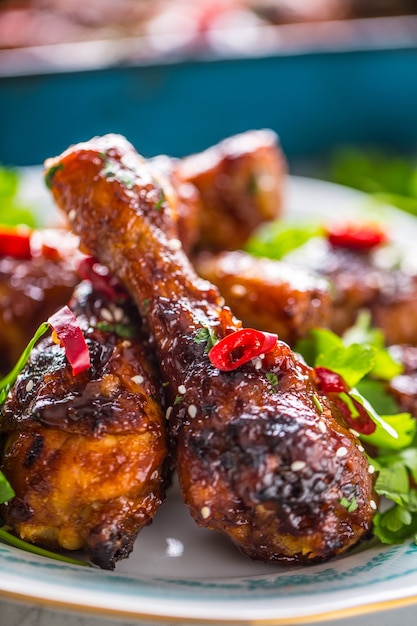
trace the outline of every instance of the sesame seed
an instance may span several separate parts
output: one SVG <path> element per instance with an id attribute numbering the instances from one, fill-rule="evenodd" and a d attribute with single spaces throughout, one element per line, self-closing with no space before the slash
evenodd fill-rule
<path id="1" fill-rule="evenodd" d="M 193 404 L 191 404 L 188 408 L 188 413 L 191 418 L 193 418 L 196 416 L 197 412 L 197 407 Z"/>
<path id="2" fill-rule="evenodd" d="M 171 239 L 170 239 L 167 244 L 168 248 L 173 251 L 177 251 L 181 249 L 182 245 L 180 240 L 175 238 Z"/>
<path id="3" fill-rule="evenodd" d="M 76 218 L 76 211 L 77 210 L 73 209 L 69 211 L 68 216 L 68 217 L 70 221 L 74 221 Z"/>
<path id="4" fill-rule="evenodd" d="M 124 316 L 124 310 L 119 307 L 114 307 L 113 310 L 114 320 L 117 322 L 121 322 Z"/>
<path id="5" fill-rule="evenodd" d="M 144 381 L 145 380 L 143 376 L 139 374 L 132 377 L 131 378 L 132 381 L 136 384 L 141 385 Z"/>
<path id="6" fill-rule="evenodd" d="M 351 428 L 349 430 L 351 433 L 352 434 L 357 437 L 359 437 L 360 436 L 358 432 L 355 430 Z"/>
<path id="7" fill-rule="evenodd" d="M 210 507 L 206 506 L 205 506 L 201 508 L 201 515 L 203 519 L 207 519 L 211 514 L 211 510 Z"/>
<path id="8" fill-rule="evenodd" d="M 178 388 L 178 393 L 182 395 L 186 393 L 186 387 L 184 385 L 180 385 Z"/>
<path id="9" fill-rule="evenodd" d="M 129 340 L 125 340 L 122 342 L 122 346 L 125 348 L 130 348 L 132 344 L 131 343 Z"/>
<path id="10" fill-rule="evenodd" d="M 336 457 L 343 457 L 347 455 L 348 453 L 348 451 L 346 447 L 342 446 L 336 451 Z"/>
<path id="11" fill-rule="evenodd" d="M 365 450 L 363 446 L 362 445 L 358 445 L 357 448 L 360 452 L 364 452 Z"/>
<path id="12" fill-rule="evenodd" d="M 114 321 L 113 315 L 112 314 L 108 309 L 104 308 L 102 308 L 100 313 L 101 317 L 105 320 L 110 322 Z"/>
<path id="13" fill-rule="evenodd" d="M 26 391 L 29 392 L 33 389 L 34 385 L 34 383 L 32 379 L 31 379 L 27 382 L 26 387 Z"/>
<path id="14" fill-rule="evenodd" d="M 369 465 L 368 470 L 369 474 L 373 474 L 375 471 L 375 467 L 373 465 Z"/>
<path id="15" fill-rule="evenodd" d="M 290 469 L 295 472 L 300 471 L 306 467 L 306 462 L 301 460 L 296 460 L 298 461 L 295 461 L 291 464 Z"/>
<path id="16" fill-rule="evenodd" d="M 320 420 L 318 423 L 318 427 L 319 429 L 323 434 L 326 433 L 327 429 L 327 428 L 326 424 L 322 421 Z"/>
<path id="17" fill-rule="evenodd" d="M 258 370 L 262 368 L 262 361 L 259 357 L 254 360 L 254 364 L 255 370 Z"/>
<path id="18" fill-rule="evenodd" d="M 374 500 L 370 500 L 370 506 L 373 510 L 377 510 L 377 505 L 375 501 Z"/>
<path id="19" fill-rule="evenodd" d="M 166 411 L 166 419 L 170 419 L 169 418 L 172 412 L 173 408 L 172 406 L 169 406 Z"/>

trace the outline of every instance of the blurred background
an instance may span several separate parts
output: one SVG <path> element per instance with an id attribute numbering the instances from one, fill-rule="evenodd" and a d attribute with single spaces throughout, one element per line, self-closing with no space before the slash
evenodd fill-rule
<path id="1" fill-rule="evenodd" d="M 204 149 L 227 136 L 250 129 L 269 127 L 278 132 L 291 172 L 332 179 L 373 192 L 387 193 L 417 213 L 417 0 L 117 0 L 0 0 L 0 163 L 4 166 L 38 165 L 71 144 L 107 132 L 123 133 L 145 157 L 163 153 L 179 157 Z"/>

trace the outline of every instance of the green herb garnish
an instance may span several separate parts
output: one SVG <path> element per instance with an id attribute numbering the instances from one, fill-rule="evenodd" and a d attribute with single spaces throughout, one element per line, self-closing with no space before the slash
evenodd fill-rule
<path id="1" fill-rule="evenodd" d="M 48 189 L 52 190 L 52 184 L 53 178 L 56 172 L 62 170 L 65 166 L 61 163 L 50 167 L 45 173 L 45 178 L 44 176 L 45 183 Z"/>
<path id="2" fill-rule="evenodd" d="M 96 323 L 96 328 L 104 332 L 109 332 L 117 335 L 122 338 L 129 339 L 133 337 L 137 334 L 137 330 L 134 325 L 124 324 L 119 323 L 111 324 L 106 322 L 100 321 Z"/>
<path id="3" fill-rule="evenodd" d="M 120 163 L 117 161 L 104 156 L 104 166 L 102 170 L 101 169 L 101 174 L 107 178 L 113 178 L 117 180 L 123 184 L 127 189 L 131 189 L 134 187 L 136 180 L 136 176 L 134 172 L 122 167 Z"/>
<path id="4" fill-rule="evenodd" d="M 320 413 L 323 413 L 324 410 L 319 398 L 315 393 L 312 398 L 315 405 L 317 409 Z"/>
<path id="5" fill-rule="evenodd" d="M 19 200 L 18 195 L 21 179 L 20 173 L 15 169 L 0 166 L 0 200 L 1 212 L 0 223 L 7 226 L 16 226 L 21 224 L 33 227 L 37 225 L 33 212 L 30 207 L 26 206 Z"/>
<path id="6" fill-rule="evenodd" d="M 267 372 L 265 376 L 268 381 L 273 389 L 273 391 L 276 391 L 278 386 L 279 386 L 279 382 L 278 378 L 276 374 L 271 372 Z"/>
<path id="7" fill-rule="evenodd" d="M 160 197 L 154 206 L 155 210 L 160 210 L 162 206 L 166 199 L 166 197 L 163 189 L 160 189 Z"/>
<path id="8" fill-rule="evenodd" d="M 205 344 L 205 348 L 204 352 L 208 353 L 215 344 L 218 343 L 218 339 L 216 333 L 214 329 L 210 327 L 201 327 L 195 332 L 194 339 L 195 343 L 200 344 Z"/>
<path id="9" fill-rule="evenodd" d="M 76 565 L 91 567 L 90 563 L 72 558 L 65 555 L 44 549 L 20 539 L 0 527 L 0 540 L 8 544 L 33 554 Z"/>
<path id="10" fill-rule="evenodd" d="M 337 183 L 358 189 L 368 194 L 378 202 L 393 205 L 413 215 L 417 215 L 417 159 L 414 157 L 391 153 L 377 149 L 368 149 L 342 148 L 333 156 L 330 168 L 330 178 Z"/>
<path id="11" fill-rule="evenodd" d="M 346 497 L 342 497 L 340 501 L 340 504 L 347 509 L 348 512 L 353 512 L 358 509 L 358 504 L 355 497 L 354 497 L 349 501 Z"/>
<path id="12" fill-rule="evenodd" d="M 312 331 L 307 339 L 300 341 L 296 348 L 310 365 L 324 367 L 340 374 L 351 388 L 348 393 L 342 393 L 338 396 L 350 406 L 354 418 L 355 410 L 354 399 L 362 404 L 376 425 L 375 431 L 370 435 L 359 434 L 361 441 L 376 448 L 377 452 L 374 458 L 369 457 L 370 468 L 378 473 L 375 485 L 375 492 L 392 504 L 386 511 L 378 511 L 374 520 L 374 533 L 383 543 L 397 543 L 417 534 L 417 490 L 410 485 L 417 483 L 417 423 L 416 416 L 400 412 L 394 397 L 387 392 L 387 381 L 402 372 L 402 366 L 393 359 L 386 349 L 381 332 L 370 327 L 370 316 L 365 313 L 360 315 L 356 324 L 341 338 L 330 331 L 322 329 Z M 357 507 L 357 503 L 343 498 L 340 503 L 352 512 Z"/>
<path id="13" fill-rule="evenodd" d="M 48 331 L 50 327 L 48 322 L 43 322 L 38 328 L 30 341 L 13 368 L 5 377 L 0 380 L 0 405 L 3 404 L 11 387 L 26 364 L 35 345 L 40 338 Z"/>
<path id="14" fill-rule="evenodd" d="M 6 478 L 0 470 L 0 504 L 6 503 L 10 500 L 15 496 L 15 492 Z"/>
<path id="15" fill-rule="evenodd" d="M 249 240 L 245 246 L 245 250 L 252 255 L 260 257 L 266 257 L 279 260 L 294 250 L 305 244 L 309 240 L 314 237 L 323 235 L 323 231 L 322 227 L 316 224 L 306 223 L 302 225 L 289 223 L 281 220 L 265 225 L 259 228 Z"/>

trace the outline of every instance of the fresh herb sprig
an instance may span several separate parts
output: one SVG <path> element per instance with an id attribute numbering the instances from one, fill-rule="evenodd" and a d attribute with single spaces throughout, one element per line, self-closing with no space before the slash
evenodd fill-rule
<path id="1" fill-rule="evenodd" d="M 371 327 L 370 317 L 366 312 L 359 316 L 357 323 L 341 338 L 325 329 L 314 330 L 307 339 L 300 341 L 296 348 L 310 365 L 326 367 L 339 373 L 354 388 L 349 394 L 360 400 L 370 414 L 376 425 L 375 431 L 370 435 L 359 435 L 363 443 L 378 452 L 369 458 L 369 463 L 377 472 L 375 491 L 384 499 L 388 506 L 379 510 L 374 519 L 374 534 L 383 543 L 400 543 L 413 536 L 417 539 L 417 441 L 417 421 L 415 416 L 399 411 L 396 401 L 387 391 L 387 382 L 402 372 L 402 366 L 394 360 L 385 346 L 381 332 Z"/>

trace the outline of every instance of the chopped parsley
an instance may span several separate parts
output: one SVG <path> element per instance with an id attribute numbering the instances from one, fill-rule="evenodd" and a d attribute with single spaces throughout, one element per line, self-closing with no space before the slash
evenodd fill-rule
<path id="1" fill-rule="evenodd" d="M 122 165 L 117 161 L 104 156 L 104 166 L 100 173 L 107 178 L 112 178 L 117 180 L 123 184 L 127 189 L 131 189 L 135 186 L 136 178 L 135 172 L 122 167 Z"/>
<path id="2" fill-rule="evenodd" d="M 137 329 L 134 325 L 124 324 L 119 323 L 111 324 L 106 322 L 100 321 L 96 323 L 96 328 L 104 332 L 109 332 L 115 334 L 120 337 L 127 339 L 134 337 L 137 333 Z"/>
<path id="3" fill-rule="evenodd" d="M 160 210 L 162 206 L 166 199 L 166 197 L 163 189 L 160 189 L 160 197 L 157 202 L 156 202 L 154 207 L 155 209 L 156 210 Z"/>
<path id="4" fill-rule="evenodd" d="M 265 376 L 268 381 L 273 389 L 271 390 L 276 391 L 279 385 L 279 381 L 277 376 L 276 374 L 271 372 L 267 372 Z"/>
<path id="5" fill-rule="evenodd" d="M 52 166 L 46 171 L 44 180 L 46 185 L 48 189 L 52 190 L 52 184 L 53 178 L 57 171 L 63 170 L 64 166 L 61 162 L 59 164 Z"/>
<path id="6" fill-rule="evenodd" d="M 317 394 L 314 394 L 312 399 L 317 409 L 320 413 L 323 413 L 324 410 L 322 405 Z"/>
<path id="7" fill-rule="evenodd" d="M 349 501 L 346 497 L 342 497 L 340 501 L 340 504 L 350 513 L 354 512 L 358 508 L 358 504 L 355 497 L 354 497 Z"/>
<path id="8" fill-rule="evenodd" d="M 210 327 L 200 327 L 196 332 L 194 336 L 194 342 L 198 344 L 205 344 L 205 348 L 204 352 L 208 353 L 215 344 L 218 343 L 218 339 L 216 333 L 214 329 Z"/>

